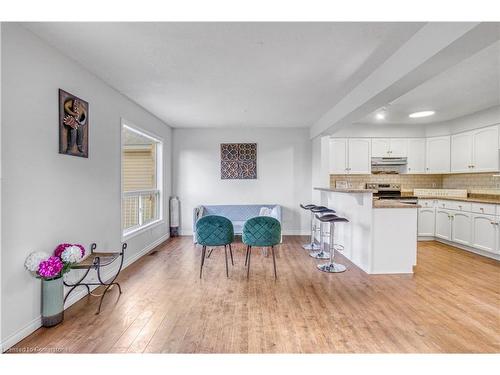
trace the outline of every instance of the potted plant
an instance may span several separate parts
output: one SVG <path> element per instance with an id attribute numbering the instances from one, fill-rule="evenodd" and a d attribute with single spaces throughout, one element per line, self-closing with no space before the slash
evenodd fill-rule
<path id="1" fill-rule="evenodd" d="M 42 279 L 42 326 L 47 327 L 54 326 L 62 322 L 64 316 L 63 275 L 70 270 L 72 264 L 77 263 L 85 256 L 85 250 L 83 246 L 79 244 L 69 244 L 65 243 L 57 246 L 53 255 L 43 252 L 34 252 L 29 255 L 25 262 L 25 268 L 32 273 L 33 276 Z"/>

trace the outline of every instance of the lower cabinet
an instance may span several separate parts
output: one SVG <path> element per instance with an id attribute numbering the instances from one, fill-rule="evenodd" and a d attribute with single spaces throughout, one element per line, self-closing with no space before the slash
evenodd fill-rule
<path id="1" fill-rule="evenodd" d="M 471 232 L 471 213 L 466 212 L 455 211 L 451 213 L 452 217 L 451 221 L 452 225 L 452 237 L 451 241 L 465 245 L 471 245 L 471 241 L 472 237 Z"/>
<path id="2" fill-rule="evenodd" d="M 478 249 L 494 253 L 499 253 L 498 228 L 498 223 L 495 216 L 491 215 L 477 214 L 472 214 L 472 242 L 471 246 Z"/>
<path id="3" fill-rule="evenodd" d="M 452 223 L 451 221 L 452 219 L 451 210 L 441 209 L 436 209 L 435 222 L 435 237 L 451 241 L 452 237 Z"/>
<path id="4" fill-rule="evenodd" d="M 435 237 L 435 208 L 419 208 L 418 217 L 418 236 Z"/>
<path id="5" fill-rule="evenodd" d="M 500 254 L 500 215 L 497 208 L 497 215 L 480 213 L 472 206 L 471 210 L 463 211 L 456 209 L 443 208 L 435 207 L 436 203 L 430 203 L 427 201 L 422 201 L 418 213 L 418 237 L 434 237 L 494 254 Z"/>

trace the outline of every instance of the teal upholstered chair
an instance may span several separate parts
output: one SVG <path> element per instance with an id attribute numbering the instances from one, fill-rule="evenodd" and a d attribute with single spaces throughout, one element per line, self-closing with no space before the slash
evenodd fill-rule
<path id="1" fill-rule="evenodd" d="M 215 215 L 210 215 L 200 218 L 196 223 L 196 236 L 198 244 L 202 246 L 202 250 L 200 270 L 200 279 L 202 275 L 202 271 L 206 255 L 206 250 L 207 246 L 213 247 L 220 246 L 224 246 L 225 255 L 226 273 L 227 277 L 229 276 L 228 269 L 227 247 L 229 247 L 232 265 L 234 265 L 231 244 L 234 239 L 234 232 L 233 225 L 230 220 L 224 217 Z"/>
<path id="2" fill-rule="evenodd" d="M 274 246 L 281 242 L 281 226 L 279 221 L 272 217 L 266 216 L 259 216 L 250 219 L 245 222 L 242 233 L 242 240 L 247 246 L 245 265 L 247 265 L 247 278 L 249 278 L 251 251 L 253 246 L 262 247 L 271 247 L 273 260 L 275 280 L 277 278 L 276 265 Z"/>

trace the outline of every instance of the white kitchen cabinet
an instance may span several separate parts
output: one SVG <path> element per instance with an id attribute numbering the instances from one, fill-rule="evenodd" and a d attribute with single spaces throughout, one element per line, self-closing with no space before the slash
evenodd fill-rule
<path id="1" fill-rule="evenodd" d="M 331 138 L 329 148 L 330 157 L 329 158 L 329 168 L 330 174 L 371 174 L 371 161 L 370 157 L 371 143 L 370 139 L 366 138 Z"/>
<path id="2" fill-rule="evenodd" d="M 348 140 L 345 138 L 330 138 L 329 149 L 329 174 L 348 174 L 347 156 Z"/>
<path id="3" fill-rule="evenodd" d="M 389 157 L 390 155 L 390 139 L 373 138 L 371 142 L 371 156 L 374 157 Z"/>
<path id="4" fill-rule="evenodd" d="M 451 213 L 452 217 L 452 234 L 451 241 L 461 244 L 466 245 L 470 245 L 472 236 L 471 233 L 471 214 L 467 212 L 456 211 Z"/>
<path id="5" fill-rule="evenodd" d="M 394 138 L 390 139 L 382 138 L 374 138 L 371 142 L 371 157 L 407 157 L 408 149 L 408 140 L 403 138 Z"/>
<path id="6" fill-rule="evenodd" d="M 371 174 L 371 140 L 367 138 L 350 138 L 348 142 L 348 168 L 349 174 Z"/>
<path id="7" fill-rule="evenodd" d="M 498 126 L 493 126 L 473 131 L 472 148 L 473 152 L 472 163 L 472 172 L 492 172 L 499 171 L 499 154 L 498 131 Z"/>
<path id="8" fill-rule="evenodd" d="M 426 173 L 450 173 L 450 136 L 444 136 L 442 137 L 437 137 L 427 138 L 426 145 Z"/>
<path id="9" fill-rule="evenodd" d="M 451 241 L 452 228 L 451 219 L 452 218 L 450 210 L 442 209 L 436 209 L 435 222 L 435 236 L 439 238 Z"/>
<path id="10" fill-rule="evenodd" d="M 432 206 L 431 208 L 424 207 L 419 208 L 418 217 L 418 236 L 429 237 L 435 237 L 435 210 Z"/>
<path id="11" fill-rule="evenodd" d="M 407 157 L 408 151 L 408 139 L 400 138 L 395 138 L 390 140 L 390 156 L 393 157 Z"/>
<path id="12" fill-rule="evenodd" d="M 473 138 L 472 133 L 469 132 L 465 133 L 457 134 L 451 136 L 451 172 L 455 172 L 459 173 L 464 172 L 471 172 L 472 168 L 473 160 L 472 162 L 473 154 Z"/>
<path id="13" fill-rule="evenodd" d="M 426 167 L 425 163 L 426 155 L 426 138 L 412 138 L 408 140 L 407 157 L 407 173 L 412 174 L 421 174 L 426 172 Z"/>
<path id="14" fill-rule="evenodd" d="M 498 126 L 495 126 L 462 133 L 451 136 L 451 172 L 461 173 L 480 172 L 493 172 L 499 170 L 499 159 Z"/>
<path id="15" fill-rule="evenodd" d="M 498 222 L 496 217 L 492 215 L 472 214 L 472 240 L 471 246 L 480 250 L 494 253 L 498 253 L 498 231 Z"/>
<path id="16" fill-rule="evenodd" d="M 451 242 L 465 247 L 471 250 L 475 249 L 490 253 L 496 256 L 500 255 L 500 205 L 489 204 L 450 200 L 430 200 L 425 199 L 417 201 L 421 205 L 418 216 L 418 237 L 433 237 Z"/>

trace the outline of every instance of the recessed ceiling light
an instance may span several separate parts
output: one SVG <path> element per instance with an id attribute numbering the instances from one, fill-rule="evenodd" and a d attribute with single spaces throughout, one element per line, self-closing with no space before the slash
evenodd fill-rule
<path id="1" fill-rule="evenodd" d="M 423 111 L 411 113 L 409 116 L 411 118 L 419 118 L 431 116 L 435 114 L 435 111 L 430 110 L 428 111 Z"/>

